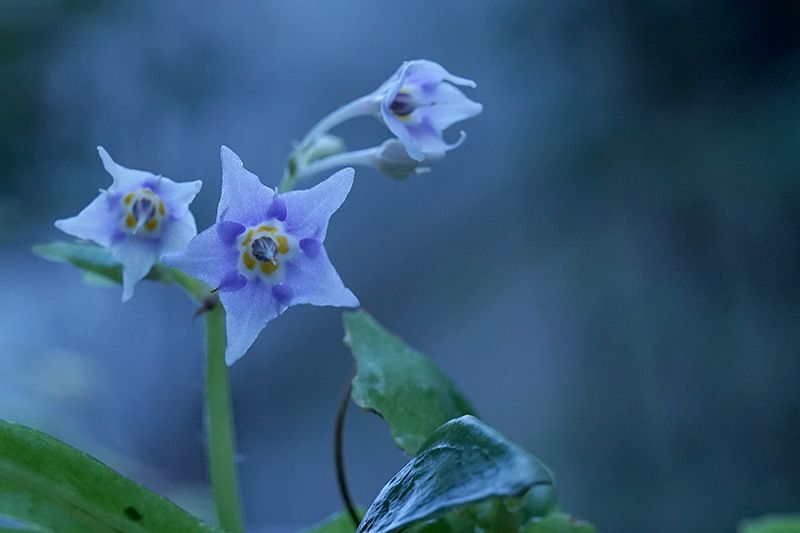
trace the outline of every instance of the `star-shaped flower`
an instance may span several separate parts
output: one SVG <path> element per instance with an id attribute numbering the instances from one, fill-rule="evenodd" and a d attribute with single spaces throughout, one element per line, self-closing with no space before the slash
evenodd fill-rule
<path id="1" fill-rule="evenodd" d="M 345 286 L 331 263 L 323 246 L 329 219 L 344 201 L 352 186 L 355 171 L 349 168 L 340 171 L 313 188 L 279 194 L 261 183 L 259 178 L 245 169 L 241 159 L 224 145 L 221 149 L 222 169 L 222 191 L 215 225 L 199 234 L 181 251 L 164 256 L 164 262 L 204 281 L 219 291 L 221 301 L 226 311 L 227 348 L 225 358 L 229 366 L 245 354 L 267 323 L 292 305 L 303 304 L 356 307 L 359 300 Z"/>
<path id="2" fill-rule="evenodd" d="M 446 142 L 443 138 L 442 132 L 453 124 L 482 113 L 483 106 L 470 100 L 455 85 L 473 87 L 477 86 L 474 81 L 452 75 L 439 64 L 428 60 L 419 59 L 403 63 L 396 73 L 373 94 L 380 99 L 380 115 L 383 121 L 405 146 L 409 156 L 418 161 L 423 161 L 427 156 L 434 155 L 442 156 L 445 152 L 457 147 L 464 141 L 466 134 L 462 131 L 459 140 L 451 144 Z"/>
<path id="3" fill-rule="evenodd" d="M 202 181 L 179 183 L 150 172 L 126 168 L 114 162 L 103 147 L 97 148 L 105 169 L 113 177 L 113 183 L 76 216 L 56 221 L 55 226 L 66 233 L 81 239 L 91 240 L 108 249 L 123 266 L 123 301 L 129 300 L 133 294 L 135 284 L 143 278 L 162 254 L 180 249 L 197 233 L 194 217 L 188 207 L 202 187 Z"/>

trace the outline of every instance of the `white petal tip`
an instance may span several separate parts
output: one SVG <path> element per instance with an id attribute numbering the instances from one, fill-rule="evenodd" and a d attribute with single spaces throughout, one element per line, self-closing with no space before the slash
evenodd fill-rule
<path id="1" fill-rule="evenodd" d="M 459 139 L 451 145 L 450 145 L 449 149 L 454 149 L 460 146 L 466 140 L 467 136 L 466 132 L 462 130 L 461 129 Z"/>
<path id="2" fill-rule="evenodd" d="M 345 288 L 345 293 L 337 307 L 342 307 L 355 308 L 360 307 L 360 301 L 351 290 Z"/>
<path id="3" fill-rule="evenodd" d="M 225 362 L 228 367 L 232 366 L 235 362 L 239 360 L 244 354 L 237 354 L 226 351 L 225 358 Z"/>
<path id="4" fill-rule="evenodd" d="M 233 164 L 237 166 L 243 166 L 243 163 L 240 157 L 232 150 L 223 144 L 220 149 L 220 155 L 223 165 L 228 164 Z"/>
<path id="5" fill-rule="evenodd" d="M 115 163 L 108 152 L 101 146 L 97 146 L 97 150 L 102 162 L 105 169 L 110 173 L 111 173 L 115 165 Z"/>
<path id="6" fill-rule="evenodd" d="M 354 181 L 355 171 L 352 167 L 348 167 L 337 171 L 327 179 L 332 181 L 330 182 L 338 187 L 342 187 L 347 189 L 347 193 L 351 189 Z"/>

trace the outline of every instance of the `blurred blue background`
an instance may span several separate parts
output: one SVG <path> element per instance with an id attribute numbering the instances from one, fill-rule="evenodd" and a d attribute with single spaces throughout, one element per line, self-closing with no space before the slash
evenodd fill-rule
<path id="1" fill-rule="evenodd" d="M 198 513 L 209 514 L 202 439 L 202 321 L 191 321 L 192 306 L 176 289 L 141 283 L 132 302 L 120 305 L 120 290 L 87 287 L 73 268 L 45 263 L 28 252 L 32 244 L 61 238 L 51 221 L 76 213 L 110 182 L 95 152 L 100 143 L 122 164 L 205 184 L 193 207 L 201 229 L 212 223 L 220 186 L 219 146 L 228 144 L 267 185 L 277 185 L 291 142 L 332 109 L 379 86 L 404 59 L 430 58 L 479 83 L 468 95 L 486 106 L 482 115 L 462 125 L 470 137 L 428 174 L 399 183 L 364 169 L 328 233 L 328 250 L 344 280 L 378 319 L 428 355 L 465 390 L 485 420 L 539 456 L 555 472 L 563 508 L 595 522 L 604 532 L 731 532 L 738 518 L 800 507 L 800 3 L 711 1 L 529 2 L 132 2 L 5 0 L 0 9 L 0 416 L 51 432 Z M 333 415 L 351 368 L 337 309 L 302 307 L 270 324 L 249 354 L 231 369 L 247 517 L 254 530 L 298 529 L 340 509 L 331 454 Z M 352 409 L 346 439 L 349 477 L 357 500 L 367 505 L 405 459 L 378 418 Z M 337 130 L 354 149 L 379 144 L 388 134 L 376 121 L 362 119 Z"/>

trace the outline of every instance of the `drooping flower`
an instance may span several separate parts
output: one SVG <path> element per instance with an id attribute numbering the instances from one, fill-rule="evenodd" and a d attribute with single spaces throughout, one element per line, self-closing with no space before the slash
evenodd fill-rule
<path id="1" fill-rule="evenodd" d="M 123 283 L 122 301 L 127 301 L 133 295 L 135 284 L 143 278 L 162 254 L 180 249 L 197 233 L 195 220 L 189 209 L 189 205 L 203 186 L 201 181 L 179 183 L 150 172 L 126 168 L 114 162 L 103 147 L 97 148 L 104 167 L 113 179 L 112 185 L 104 191 L 76 216 L 56 221 L 55 226 L 62 231 L 75 237 L 93 241 L 109 250 L 122 265 Z"/>
<path id="2" fill-rule="evenodd" d="M 483 106 L 467 98 L 455 85 L 473 87 L 477 86 L 474 81 L 452 75 L 439 64 L 428 60 L 422 59 L 404 62 L 394 75 L 372 95 L 380 100 L 380 115 L 384 123 L 404 145 L 410 157 L 418 161 L 422 161 L 432 155 L 441 155 L 458 146 L 464 141 L 466 135 L 462 130 L 459 140 L 451 144 L 444 140 L 443 131 L 456 123 L 481 113 Z"/>
<path id="3" fill-rule="evenodd" d="M 226 311 L 227 348 L 225 358 L 229 366 L 245 354 L 267 323 L 292 305 L 303 304 L 356 307 L 359 300 L 345 286 L 330 261 L 323 245 L 329 219 L 344 201 L 353 183 L 354 171 L 350 167 L 340 171 L 311 189 L 279 194 L 261 183 L 259 178 L 245 169 L 241 159 L 224 145 L 221 149 L 222 169 L 222 191 L 215 224 L 199 234 L 182 250 L 162 257 L 164 262 L 204 281 L 219 291 L 221 301 Z"/>

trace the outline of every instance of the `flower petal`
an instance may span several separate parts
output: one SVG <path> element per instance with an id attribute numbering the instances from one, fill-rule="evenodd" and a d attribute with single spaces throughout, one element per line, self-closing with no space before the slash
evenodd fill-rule
<path id="1" fill-rule="evenodd" d="M 159 188 L 158 193 L 165 202 L 168 212 L 172 218 L 183 218 L 189 211 L 189 205 L 194 199 L 201 189 L 202 185 L 202 181 L 198 180 L 189 182 L 177 182 L 161 177 L 158 181 Z"/>
<path id="2" fill-rule="evenodd" d="M 213 287 L 217 287 L 228 273 L 237 269 L 238 261 L 238 254 L 235 246 L 225 244 L 217 229 L 217 225 L 213 225 L 190 240 L 186 246 L 179 251 L 164 255 L 161 261 L 170 266 L 179 269 L 192 276 L 200 279 Z"/>
<path id="3" fill-rule="evenodd" d="M 102 146 L 98 146 L 97 149 L 105 169 L 113 178 L 112 186 L 109 188 L 109 192 L 116 193 L 123 193 L 131 190 L 140 188 L 145 181 L 157 178 L 155 174 L 142 170 L 130 169 L 116 163 Z"/>
<path id="4" fill-rule="evenodd" d="M 357 307 L 359 302 L 355 295 L 345 287 L 340 277 L 328 257 L 324 247 L 321 247 L 313 257 L 305 256 L 299 256 L 287 266 L 287 276 L 285 284 L 292 288 L 291 305 L 302 304 L 309 304 L 319 306 Z"/>
<path id="5" fill-rule="evenodd" d="M 442 131 L 454 124 L 480 114 L 483 109 L 482 104 L 473 101 L 468 98 L 457 88 L 449 84 L 443 83 L 438 86 L 429 97 L 435 103 L 418 111 L 429 119 L 432 126 L 438 131 Z"/>
<path id="6" fill-rule="evenodd" d="M 440 132 L 436 130 L 426 117 L 421 123 L 408 127 L 409 134 L 413 140 L 414 145 L 425 154 L 426 158 L 438 158 L 443 156 L 445 152 L 456 148 L 462 144 L 466 138 L 466 133 L 461 130 L 459 139 L 453 143 L 447 143 L 443 138 Z M 407 150 L 409 145 L 406 145 Z"/>
<path id="7" fill-rule="evenodd" d="M 122 302 L 128 301 L 133 295 L 135 284 L 146 276 L 155 262 L 158 254 L 155 241 L 132 238 L 125 238 L 110 246 L 111 254 L 123 265 L 123 287 Z"/>
<path id="8" fill-rule="evenodd" d="M 476 87 L 476 83 L 472 80 L 456 76 L 450 73 L 438 63 L 429 60 L 421 59 L 409 61 L 405 71 L 406 83 L 424 86 L 431 84 L 436 84 L 444 80 L 461 86 Z"/>
<path id="9" fill-rule="evenodd" d="M 180 250 L 197 234 L 196 224 L 193 214 L 187 210 L 186 215 L 179 219 L 168 221 L 164 228 L 164 231 L 160 238 L 161 242 L 160 254 L 164 254 Z"/>
<path id="10" fill-rule="evenodd" d="M 77 215 L 69 218 L 56 221 L 55 226 L 60 230 L 68 234 L 81 239 L 91 240 L 104 247 L 109 247 L 114 239 L 114 235 L 119 231 L 117 227 L 119 223 L 119 204 L 118 197 L 106 193 L 102 193 L 96 198 Z"/>
<path id="11" fill-rule="evenodd" d="M 225 146 L 221 146 L 222 172 L 222 191 L 217 214 L 217 221 L 230 220 L 250 226 L 262 222 L 266 217 L 267 212 L 271 205 L 275 194 L 273 190 L 263 185 L 257 176 L 246 170 L 241 159 L 231 150 Z"/>
<path id="12" fill-rule="evenodd" d="M 299 238 L 313 237 L 320 241 L 324 240 L 326 234 L 329 218 L 342 204 L 346 198 L 352 186 L 355 172 L 352 168 L 346 168 L 337 172 L 329 178 L 310 189 L 293 191 L 280 195 L 286 205 L 286 219 L 285 223 L 287 230 Z"/>
<path id="13" fill-rule="evenodd" d="M 281 314 L 287 308 L 278 303 L 272 295 L 271 287 L 267 284 L 250 282 L 239 290 L 230 292 L 220 292 L 220 299 L 226 311 L 226 322 L 227 344 L 225 359 L 227 364 L 231 365 L 245 354 L 255 341 L 258 335 L 269 321 Z"/>
<path id="14" fill-rule="evenodd" d="M 403 144 L 409 156 L 419 163 L 425 159 L 425 155 L 411 131 L 409 126 L 393 114 L 387 105 L 382 105 L 381 110 L 382 117 L 384 122 L 389 129 Z"/>

